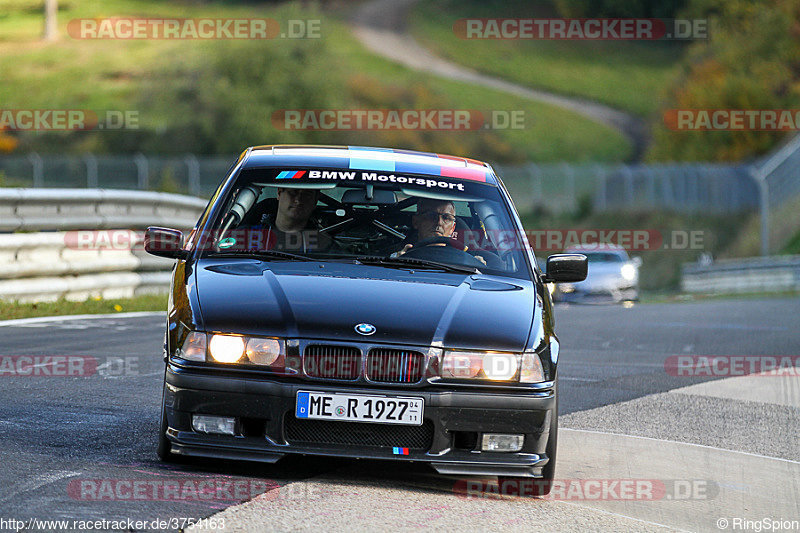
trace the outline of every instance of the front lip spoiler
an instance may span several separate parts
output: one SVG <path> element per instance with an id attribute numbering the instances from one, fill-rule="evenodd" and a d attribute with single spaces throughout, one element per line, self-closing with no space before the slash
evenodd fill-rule
<path id="1" fill-rule="evenodd" d="M 210 458 L 214 459 L 237 460 L 246 460 L 272 464 L 276 463 L 286 455 L 284 454 L 260 451 L 252 451 L 237 449 L 226 449 L 217 445 L 213 447 L 186 445 L 188 444 L 181 444 L 171 441 L 171 453 L 182 456 Z"/>
<path id="2" fill-rule="evenodd" d="M 519 477 L 540 478 L 543 476 L 534 474 L 533 468 L 542 468 L 549 460 L 545 457 L 541 457 L 531 453 L 529 464 L 510 463 L 500 462 L 493 463 L 485 462 L 476 462 L 472 463 L 468 462 L 433 462 L 429 463 L 439 474 L 448 475 L 479 476 L 508 476 Z"/>
<path id="3" fill-rule="evenodd" d="M 381 454 L 366 454 L 362 452 L 354 452 L 313 449 L 292 450 L 287 453 L 278 453 L 271 451 L 247 450 L 240 448 L 226 448 L 218 444 L 212 446 L 181 443 L 172 441 L 172 453 L 182 456 L 230 460 L 245 460 L 273 464 L 288 455 L 304 455 L 359 459 L 396 460 L 427 463 L 441 475 L 486 476 L 507 476 L 537 478 L 542 476 L 534 474 L 534 469 L 541 469 L 549 460 L 546 456 L 534 454 L 516 454 L 512 461 L 467 461 L 458 459 L 430 461 L 428 453 L 424 458 L 414 457 L 387 457 Z"/>

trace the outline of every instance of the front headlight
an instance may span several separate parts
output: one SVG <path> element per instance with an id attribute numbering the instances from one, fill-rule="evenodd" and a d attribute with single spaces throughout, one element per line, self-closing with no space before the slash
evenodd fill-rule
<path id="1" fill-rule="evenodd" d="M 273 365 L 278 359 L 283 352 L 282 342 L 277 339 L 267 338 L 257 338 L 253 337 L 248 339 L 245 352 L 248 360 L 251 364 L 267 366 Z"/>
<path id="2" fill-rule="evenodd" d="M 276 338 L 254 337 L 230 334 L 208 334 L 204 332 L 192 331 L 186 337 L 180 349 L 176 351 L 175 357 L 192 361 L 231 364 L 236 363 L 244 365 L 269 366 L 272 370 L 276 370 L 285 365 L 285 340 Z"/>
<path id="3" fill-rule="evenodd" d="M 244 354 L 245 346 L 245 339 L 240 336 L 221 334 L 214 334 L 209 341 L 209 352 L 214 361 L 222 363 L 235 363 L 239 361 Z"/>
<path id="4" fill-rule="evenodd" d="M 483 361 L 483 370 L 487 378 L 493 380 L 510 380 L 516 376 L 519 365 L 519 354 L 497 353 L 484 354 Z"/>
<path id="5" fill-rule="evenodd" d="M 445 351 L 442 366 L 442 378 L 504 380 L 510 380 L 517 376 L 520 354 L 497 352 L 449 351 Z"/>
<path id="6" fill-rule="evenodd" d="M 624 279 L 631 281 L 635 279 L 637 274 L 636 267 L 632 264 L 626 264 L 621 267 L 621 274 Z"/>
<path id="7" fill-rule="evenodd" d="M 472 379 L 492 381 L 507 381 L 527 383 L 536 383 L 544 381 L 544 371 L 539 355 L 535 352 L 526 352 L 522 354 L 501 352 L 453 351 L 445 351 L 443 355 L 441 377 L 447 379 Z"/>

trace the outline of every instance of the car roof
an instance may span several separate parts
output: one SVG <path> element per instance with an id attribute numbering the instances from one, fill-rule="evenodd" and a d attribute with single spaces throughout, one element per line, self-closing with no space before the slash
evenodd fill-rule
<path id="1" fill-rule="evenodd" d="M 627 252 L 625 248 L 619 245 L 611 243 L 599 243 L 595 245 L 569 247 L 563 252 L 568 253 L 590 253 L 594 252 L 615 253 L 622 255 L 627 255 Z"/>
<path id="2" fill-rule="evenodd" d="M 248 148 L 239 158 L 245 158 L 242 168 L 285 167 L 306 167 L 329 168 L 431 175 L 497 184 L 498 180 L 491 166 L 484 162 L 469 158 L 415 151 L 386 148 L 357 146 L 305 145 L 265 145 Z"/>

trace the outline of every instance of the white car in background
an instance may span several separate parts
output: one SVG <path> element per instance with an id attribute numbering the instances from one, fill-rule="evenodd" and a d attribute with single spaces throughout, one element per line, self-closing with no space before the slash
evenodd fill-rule
<path id="1" fill-rule="evenodd" d="M 630 257 L 624 248 L 613 245 L 568 248 L 564 253 L 578 253 L 586 255 L 588 259 L 588 274 L 585 281 L 574 283 L 561 283 L 550 289 L 555 301 L 572 301 L 605 300 L 610 299 L 615 302 L 628 301 L 637 301 L 639 297 L 639 268 L 642 262 L 640 257 Z"/>

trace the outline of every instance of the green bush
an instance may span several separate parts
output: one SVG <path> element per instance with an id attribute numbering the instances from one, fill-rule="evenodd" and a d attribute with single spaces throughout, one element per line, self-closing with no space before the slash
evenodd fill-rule
<path id="1" fill-rule="evenodd" d="M 793 0 L 767 0 L 755 3 L 744 0 L 694 0 L 684 14 L 689 18 L 710 17 L 709 41 L 693 44 L 682 72 L 672 85 L 663 109 L 796 109 L 800 100 L 800 2 Z M 687 160 L 736 161 L 766 153 L 784 138 L 786 134 L 766 131 L 672 131 L 660 120 L 654 127 L 653 140 L 648 156 L 649 160 Z"/>

